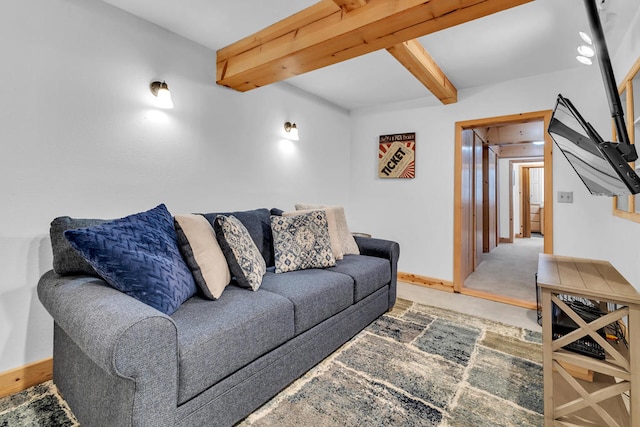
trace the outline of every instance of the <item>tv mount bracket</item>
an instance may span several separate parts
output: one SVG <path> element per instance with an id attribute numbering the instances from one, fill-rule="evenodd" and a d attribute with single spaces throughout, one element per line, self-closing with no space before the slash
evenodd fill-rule
<path id="1" fill-rule="evenodd" d="M 625 161 L 630 162 L 634 162 L 639 158 L 635 146 L 631 144 L 625 123 L 623 110 L 614 75 L 604 34 L 598 13 L 596 1 L 592 0 L 584 0 L 589 22 L 591 28 L 596 51 L 596 55 L 605 87 L 610 109 L 611 115 L 614 121 L 619 143 L 613 143 Z"/>

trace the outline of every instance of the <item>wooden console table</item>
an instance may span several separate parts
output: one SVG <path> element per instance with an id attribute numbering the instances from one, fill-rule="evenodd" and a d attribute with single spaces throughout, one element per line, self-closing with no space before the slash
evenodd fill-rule
<path id="1" fill-rule="evenodd" d="M 541 292 L 541 300 L 543 336 L 544 412 L 545 426 L 577 425 L 582 426 L 640 426 L 640 295 L 609 262 L 541 254 L 539 258 L 537 282 Z M 588 335 L 605 349 L 605 359 L 601 360 L 562 349 L 567 345 Z M 608 313 L 590 323 L 583 320 L 565 301 L 567 296 L 585 299 Z M 579 326 L 574 331 L 553 340 L 552 316 L 557 315 L 561 310 Z M 602 337 L 597 331 L 608 325 L 622 321 L 626 326 L 627 344 Z M 561 364 L 587 369 L 594 372 L 593 383 L 574 378 Z M 554 314 L 553 302 L 557 308 Z"/>

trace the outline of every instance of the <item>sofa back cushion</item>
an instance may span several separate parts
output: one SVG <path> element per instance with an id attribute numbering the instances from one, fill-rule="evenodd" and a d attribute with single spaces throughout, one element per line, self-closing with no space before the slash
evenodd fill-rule
<path id="1" fill-rule="evenodd" d="M 267 267 L 274 266 L 274 258 L 273 239 L 270 220 L 270 211 L 264 208 L 246 211 L 209 213 L 202 214 L 209 222 L 213 226 L 218 215 L 229 216 L 233 216 L 239 220 L 245 227 L 265 261 Z"/>
<path id="2" fill-rule="evenodd" d="M 84 228 L 101 224 L 111 221 L 104 219 L 84 219 L 72 218 L 68 216 L 54 218 L 50 225 L 50 237 L 53 255 L 53 268 L 54 272 L 61 275 L 80 274 L 86 274 L 99 276 L 91 265 L 75 250 L 64 236 L 64 232 L 71 229 Z"/>

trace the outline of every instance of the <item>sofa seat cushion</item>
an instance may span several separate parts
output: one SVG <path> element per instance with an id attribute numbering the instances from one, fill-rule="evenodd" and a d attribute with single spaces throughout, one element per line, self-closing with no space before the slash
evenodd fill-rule
<path id="1" fill-rule="evenodd" d="M 346 275 L 328 271 L 324 269 L 308 269 L 282 273 L 276 273 L 268 271 L 265 275 L 260 289 L 277 294 L 288 299 L 293 303 L 295 312 L 295 335 L 300 334 L 353 304 L 353 279 Z"/>
<path id="2" fill-rule="evenodd" d="M 248 364 L 260 356 L 277 347 L 294 336 L 294 308 L 291 301 L 274 293 L 261 291 L 254 292 L 234 285 L 229 285 L 218 300 L 212 301 L 194 297 L 185 302 L 172 316 L 178 330 L 179 364 L 178 402 L 182 404 L 229 375 Z"/>
<path id="3" fill-rule="evenodd" d="M 345 255 L 342 260 L 337 261 L 336 266 L 327 269 L 327 270 L 344 274 L 351 277 L 354 281 L 354 302 L 357 302 L 368 296 L 389 283 L 391 279 L 391 270 L 389 260 L 382 258 L 363 255 L 355 255 Z"/>

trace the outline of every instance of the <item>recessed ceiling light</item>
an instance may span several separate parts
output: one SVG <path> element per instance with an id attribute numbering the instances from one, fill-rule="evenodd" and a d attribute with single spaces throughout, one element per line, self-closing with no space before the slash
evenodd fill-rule
<path id="1" fill-rule="evenodd" d="M 535 141 L 531 143 L 534 145 L 544 145 L 545 142 L 543 141 Z"/>
<path id="2" fill-rule="evenodd" d="M 588 57 L 578 55 L 576 58 L 580 63 L 587 65 L 592 65 L 592 63 L 591 59 L 587 58 Z"/>
<path id="3" fill-rule="evenodd" d="M 578 53 L 582 56 L 589 58 L 594 57 L 595 53 L 594 49 L 589 46 L 583 45 L 582 45 L 577 48 Z"/>
<path id="4" fill-rule="evenodd" d="M 579 34 L 583 41 L 588 44 L 591 45 L 593 44 L 591 37 L 586 33 L 581 31 L 580 30 Z"/>

